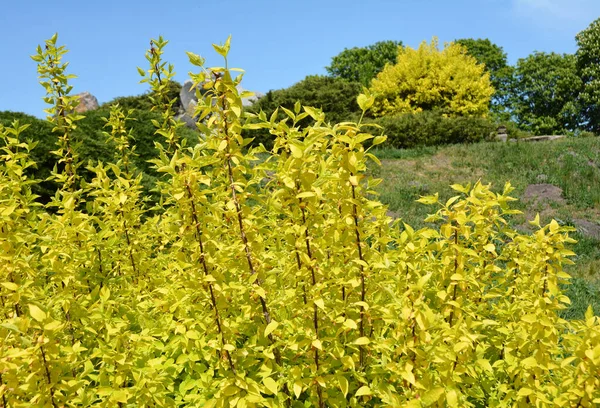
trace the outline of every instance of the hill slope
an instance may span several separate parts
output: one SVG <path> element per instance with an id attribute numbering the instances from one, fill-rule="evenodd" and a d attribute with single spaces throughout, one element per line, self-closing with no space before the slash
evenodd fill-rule
<path id="1" fill-rule="evenodd" d="M 511 224 L 517 228 L 526 230 L 531 228 L 527 222 L 539 214 L 543 224 L 554 218 L 560 223 L 574 226 L 579 230 L 572 236 L 579 241 L 573 249 L 577 254 L 576 265 L 569 267 L 569 272 L 576 277 L 569 293 L 573 304 L 567 315 L 582 315 L 588 303 L 592 303 L 596 314 L 600 312 L 600 226 L 600 138 L 570 138 L 547 142 L 525 143 L 485 143 L 404 150 L 383 149 L 374 152 L 382 160 L 382 167 L 373 166 L 371 171 L 383 180 L 377 189 L 383 202 L 389 205 L 390 215 L 401 219 L 414 227 L 424 227 L 423 220 L 432 208 L 415 202 L 420 196 L 439 192 L 441 202 L 456 194 L 449 186 L 453 184 L 481 181 L 492 185 L 495 190 L 501 191 L 505 183 L 510 181 L 515 188 L 513 196 L 521 199 L 513 205 L 524 213 L 511 219 Z"/>

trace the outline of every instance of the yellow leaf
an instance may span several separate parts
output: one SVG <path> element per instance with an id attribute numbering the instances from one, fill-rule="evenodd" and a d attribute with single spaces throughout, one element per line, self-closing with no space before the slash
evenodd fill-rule
<path id="1" fill-rule="evenodd" d="M 531 368 L 536 367 L 538 366 L 537 361 L 534 357 L 529 357 L 521 361 L 521 363 L 522 367 L 527 368 Z"/>
<path id="2" fill-rule="evenodd" d="M 304 192 L 297 194 L 296 198 L 300 199 L 303 198 L 307 198 L 312 197 L 316 195 L 315 192 L 309 191 L 305 191 L 307 192 Z"/>
<path id="3" fill-rule="evenodd" d="M 258 286 L 254 288 L 255 292 L 262 298 L 265 299 L 266 297 L 266 293 L 264 289 L 264 288 Z"/>
<path id="4" fill-rule="evenodd" d="M 355 370 L 355 363 L 352 357 L 350 356 L 345 356 L 343 357 L 342 357 L 341 361 L 345 368 L 351 370 Z"/>
<path id="5" fill-rule="evenodd" d="M 293 157 L 296 158 L 302 158 L 303 156 L 303 151 L 299 146 L 290 143 L 289 146 L 291 152 Z"/>
<path id="6" fill-rule="evenodd" d="M 524 387 L 519 390 L 518 395 L 520 397 L 528 396 L 534 393 L 534 390 L 531 389 L 526 387 Z"/>
<path id="7" fill-rule="evenodd" d="M 38 306 L 31 304 L 29 306 L 31 316 L 37 321 L 40 322 L 44 321 L 47 318 L 46 313 L 41 310 Z"/>
<path id="8" fill-rule="evenodd" d="M 278 326 L 280 324 L 274 320 L 272 320 L 266 327 L 264 331 L 264 335 L 265 337 L 272 333 Z"/>
<path id="9" fill-rule="evenodd" d="M 227 396 L 231 396 L 235 395 L 239 392 L 239 388 L 234 385 L 230 385 L 226 387 L 225 387 L 222 392 L 223 392 L 223 395 Z"/>
<path id="10" fill-rule="evenodd" d="M 494 244 L 490 243 L 486 245 L 485 244 L 484 248 L 486 251 L 491 252 L 495 252 L 496 248 Z"/>
<path id="11" fill-rule="evenodd" d="M 413 373 L 408 371 L 403 371 L 400 373 L 403 379 L 404 379 L 411 384 L 414 385 L 416 384 L 416 379 Z"/>
<path id="12" fill-rule="evenodd" d="M 268 378 L 263 379 L 263 383 L 265 387 L 266 387 L 270 394 L 276 395 L 278 391 L 278 386 L 276 382 L 270 377 L 266 377 Z"/>
<path id="13" fill-rule="evenodd" d="M 13 205 L 5 207 L 2 213 L 3 216 L 7 216 L 11 215 L 14 211 L 16 207 L 16 205 Z"/>
<path id="14" fill-rule="evenodd" d="M 295 381 L 293 386 L 293 390 L 296 397 L 298 399 L 303 389 L 303 386 L 301 382 L 297 381 Z"/>
<path id="15" fill-rule="evenodd" d="M 369 388 L 370 387 L 365 385 L 365 386 L 360 387 L 357 391 L 355 395 L 356 397 L 363 396 L 372 395 L 371 389 Z"/>
<path id="16" fill-rule="evenodd" d="M 18 290 L 19 286 L 16 284 L 12 282 L 3 282 L 0 284 L 9 290 L 14 291 Z"/>
<path id="17" fill-rule="evenodd" d="M 366 337 L 360 337 L 354 341 L 354 344 L 359 345 L 365 345 L 370 343 L 370 340 Z"/>
<path id="18" fill-rule="evenodd" d="M 427 392 L 422 396 L 421 401 L 422 405 L 426 407 L 431 405 L 438 401 L 440 398 L 445 392 L 444 388 L 440 387 L 439 387 L 432 389 Z"/>
<path id="19" fill-rule="evenodd" d="M 50 331 L 55 330 L 61 327 L 62 325 L 62 323 L 58 321 L 53 321 L 45 325 L 44 326 L 44 330 L 46 330 Z"/>
<path id="20" fill-rule="evenodd" d="M 463 193 L 468 193 L 470 188 L 470 185 L 463 186 L 459 184 L 454 184 L 450 186 L 453 190 Z"/>
<path id="21" fill-rule="evenodd" d="M 527 323 L 535 323 L 538 321 L 538 317 L 534 314 L 529 314 L 522 316 L 521 320 Z"/>
<path id="22" fill-rule="evenodd" d="M 312 345 L 316 348 L 320 350 L 322 350 L 322 345 L 320 340 L 318 339 L 312 341 Z"/>
<path id="23" fill-rule="evenodd" d="M 128 399 L 128 392 L 129 391 L 121 389 L 123 390 L 117 390 L 112 393 L 111 398 L 110 396 L 111 401 L 122 403 L 127 403 Z"/>
<path id="24" fill-rule="evenodd" d="M 478 359 L 476 362 L 477 364 L 485 370 L 490 373 L 493 373 L 493 371 L 492 367 L 490 363 L 487 359 Z"/>
<path id="25" fill-rule="evenodd" d="M 345 327 L 349 329 L 357 329 L 357 325 L 355 321 L 351 319 L 346 319 L 343 325 Z"/>
<path id="26" fill-rule="evenodd" d="M 340 389 L 344 396 L 345 397 L 346 397 L 349 389 L 349 383 L 346 377 L 342 376 L 343 375 L 338 375 L 337 378 L 339 386 Z"/>
<path id="27" fill-rule="evenodd" d="M 451 389 L 446 392 L 446 402 L 448 407 L 458 407 L 458 395 L 456 390 L 452 389 Z"/>

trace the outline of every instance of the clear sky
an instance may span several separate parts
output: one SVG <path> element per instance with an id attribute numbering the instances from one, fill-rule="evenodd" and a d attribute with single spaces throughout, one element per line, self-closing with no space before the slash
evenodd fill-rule
<path id="1" fill-rule="evenodd" d="M 572 53 L 576 50 L 575 35 L 600 16 L 600 0 L 302 0 L 159 1 L 153 0 L 105 0 L 101 1 L 71 0 L 2 0 L 0 8 L 0 110 L 22 111 L 43 118 L 44 91 L 37 81 L 36 65 L 30 58 L 38 45 L 58 31 L 60 43 L 68 47 L 69 72 L 79 76 L 73 81 L 74 93 L 89 91 L 102 103 L 118 96 L 141 94 L 147 90 L 146 84 L 140 84 L 136 66 L 146 67 L 145 52 L 151 39 L 161 35 L 170 41 L 164 57 L 174 64 L 177 72 L 176 80 L 183 82 L 192 68 L 184 51 L 192 51 L 206 57 L 209 66 L 222 64 L 210 44 L 224 42 L 228 35 L 232 34 L 232 48 L 229 60 L 231 66 L 245 69 L 244 88 L 261 92 L 288 87 L 310 74 L 323 74 L 332 57 L 345 48 L 368 45 L 383 40 L 400 40 L 406 45 L 416 47 L 422 41 L 437 35 L 441 42 L 462 38 L 488 38 L 505 49 L 511 63 L 536 51 Z"/>

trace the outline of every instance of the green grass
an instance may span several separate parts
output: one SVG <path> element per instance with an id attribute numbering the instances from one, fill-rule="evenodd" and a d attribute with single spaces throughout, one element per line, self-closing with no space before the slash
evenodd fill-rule
<path id="1" fill-rule="evenodd" d="M 377 188 L 381 200 L 389 206 L 390 214 L 417 228 L 425 226 L 424 219 L 433 208 L 415 202 L 420 196 L 439 193 L 441 201 L 457 194 L 449 186 L 455 183 L 474 183 L 480 180 L 484 183 L 491 183 L 493 190 L 502 191 L 505 183 L 510 182 L 516 190 L 511 195 L 520 199 L 528 185 L 546 183 L 561 187 L 565 203 L 533 204 L 518 200 L 513 206 L 524 213 L 510 218 L 511 224 L 518 228 L 527 228 L 527 221 L 539 214 L 543 223 L 555 219 L 563 224 L 574 225 L 574 219 L 585 219 L 596 223 L 600 222 L 600 137 L 589 138 L 568 138 L 548 142 L 486 143 L 400 150 L 396 149 L 380 149 L 372 151 L 382 162 L 381 166 L 371 165 L 370 173 L 384 180 Z M 567 290 L 573 304 L 565 313 L 566 317 L 581 317 L 591 302 L 597 315 L 600 311 L 600 241 L 577 233 L 572 236 L 579 241 L 573 249 L 577 254 L 576 265 L 567 268 L 574 277 L 573 285 Z"/>

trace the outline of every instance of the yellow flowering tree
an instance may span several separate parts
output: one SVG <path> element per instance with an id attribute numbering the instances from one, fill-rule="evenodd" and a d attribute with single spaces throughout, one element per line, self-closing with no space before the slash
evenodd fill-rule
<path id="1" fill-rule="evenodd" d="M 410 47 L 399 48 L 399 53 L 396 65 L 387 65 L 372 82 L 370 91 L 378 96 L 372 110 L 376 116 L 382 116 L 407 113 L 416 113 L 427 110 L 439 110 L 446 116 L 485 116 L 488 112 L 490 99 L 494 92 L 489 76 L 484 67 L 466 53 L 466 49 L 462 45 L 455 43 L 446 44 L 440 51 L 438 39 L 434 37 L 430 45 L 424 41 L 417 50 Z"/>

